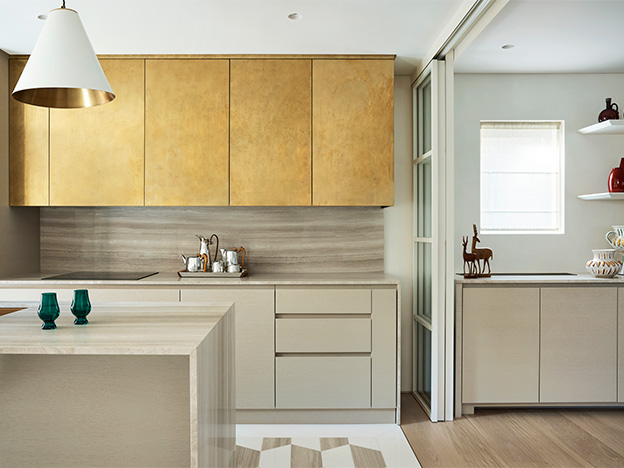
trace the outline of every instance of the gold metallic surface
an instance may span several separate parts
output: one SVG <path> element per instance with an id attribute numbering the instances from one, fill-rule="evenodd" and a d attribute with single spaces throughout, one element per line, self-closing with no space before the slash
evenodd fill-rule
<path id="1" fill-rule="evenodd" d="M 80 110 L 70 109 L 50 109 L 50 204 L 54 206 L 130 206 L 143 205 L 144 191 L 144 60 L 102 60 L 101 65 L 112 87 L 117 93 L 117 98 L 109 105 Z"/>
<path id="2" fill-rule="evenodd" d="M 232 60 L 231 65 L 230 204 L 241 206 L 279 205 L 310 206 L 311 202 L 311 159 L 311 60 Z"/>
<path id="3" fill-rule="evenodd" d="M 38 89 L 24 89 L 13 94 L 13 98 L 24 103 L 36 106 L 67 109 L 72 108 L 86 108 L 100 105 L 108 103 L 114 99 L 115 95 L 106 91 L 77 88 L 40 88 Z"/>
<path id="4" fill-rule="evenodd" d="M 9 165 L 10 181 L 10 206 L 43 206 L 48 205 L 48 144 L 49 110 L 24 104 L 11 98 L 9 104 L 9 147 L 10 161 Z M 10 91 L 14 88 L 26 64 L 26 60 L 10 60 L 9 67 Z"/>
<path id="5" fill-rule="evenodd" d="M 394 64 L 392 60 L 313 60 L 313 204 L 329 206 L 384 206 L 393 205 L 394 199 Z"/>
<path id="6" fill-rule="evenodd" d="M 228 182 L 229 60 L 146 60 L 146 84 L 145 205 L 162 206 L 219 206 L 228 205 L 229 187 Z"/>

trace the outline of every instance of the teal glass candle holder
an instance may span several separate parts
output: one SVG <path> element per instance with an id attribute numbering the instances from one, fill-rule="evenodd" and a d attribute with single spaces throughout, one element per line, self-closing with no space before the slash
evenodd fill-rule
<path id="1" fill-rule="evenodd" d="M 44 322 L 41 328 L 45 330 L 56 329 L 56 325 L 54 321 L 59 317 L 60 311 L 57 299 L 56 293 L 52 292 L 42 293 L 41 302 L 38 309 L 38 317 Z"/>
<path id="2" fill-rule="evenodd" d="M 91 311 L 91 306 L 88 295 L 88 290 L 84 289 L 74 290 L 74 294 L 70 309 L 72 313 L 76 318 L 74 322 L 75 325 L 87 325 L 88 321 L 86 317 Z"/>

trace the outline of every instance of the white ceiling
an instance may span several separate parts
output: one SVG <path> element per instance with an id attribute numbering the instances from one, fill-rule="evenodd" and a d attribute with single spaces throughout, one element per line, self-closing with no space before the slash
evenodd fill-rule
<path id="1" fill-rule="evenodd" d="M 398 54 L 395 69 L 400 74 L 410 74 L 463 2 L 458 0 L 145 0 L 66 0 L 67 7 L 78 11 L 97 54 Z M 30 54 L 43 25 L 37 16 L 61 5 L 62 0 L 0 0 L 0 48 L 11 54 Z M 294 12 L 301 14 L 303 19 L 296 21 L 288 20 L 287 15 Z"/>
<path id="2" fill-rule="evenodd" d="M 461 73 L 624 73 L 624 0 L 511 0 L 457 60 L 455 70 Z M 504 50 L 500 47 L 506 44 L 515 44 L 513 49 Z"/>

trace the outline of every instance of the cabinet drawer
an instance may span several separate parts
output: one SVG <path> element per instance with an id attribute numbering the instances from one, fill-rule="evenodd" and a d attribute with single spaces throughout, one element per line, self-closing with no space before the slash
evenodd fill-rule
<path id="1" fill-rule="evenodd" d="M 371 359 L 366 356 L 281 356 L 276 358 L 276 407 L 280 409 L 356 408 L 370 408 L 371 368 Z"/>
<path id="2" fill-rule="evenodd" d="M 371 314 L 371 297 L 372 293 L 370 289 L 309 288 L 304 289 L 292 288 L 276 288 L 276 314 L 312 314 L 316 313 L 361 314 Z"/>
<path id="3" fill-rule="evenodd" d="M 313 352 L 371 352 L 371 318 L 283 318 L 276 320 L 276 353 Z"/>
<path id="4" fill-rule="evenodd" d="M 146 288 L 141 289 L 133 288 L 101 289 L 90 288 L 88 285 L 76 285 L 71 288 L 60 288 L 56 285 L 51 285 L 47 288 L 27 289 L 0 289 L 0 301 L 17 301 L 36 302 L 40 301 L 42 292 L 56 292 L 58 301 L 63 302 L 71 302 L 74 289 L 88 289 L 91 304 L 95 305 L 99 302 L 133 302 L 137 301 L 146 302 L 179 302 L 179 289 L 158 289 L 154 288 L 150 289 Z"/>

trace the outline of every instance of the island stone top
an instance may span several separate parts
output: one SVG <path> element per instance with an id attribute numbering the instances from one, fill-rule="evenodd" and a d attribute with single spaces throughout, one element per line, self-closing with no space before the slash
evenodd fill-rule
<path id="1" fill-rule="evenodd" d="M 89 325 L 73 325 L 74 318 L 66 304 L 61 304 L 61 313 L 56 322 L 57 328 L 53 330 L 41 330 L 42 323 L 37 314 L 38 304 L 31 304 L 25 309 L 0 316 L 0 354 L 65 354 L 88 355 L 192 355 L 221 319 L 233 306 L 221 304 L 217 305 L 162 303 L 121 304 L 94 306 L 88 317 Z M 3 306 L 12 307 L 6 302 Z"/>

